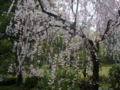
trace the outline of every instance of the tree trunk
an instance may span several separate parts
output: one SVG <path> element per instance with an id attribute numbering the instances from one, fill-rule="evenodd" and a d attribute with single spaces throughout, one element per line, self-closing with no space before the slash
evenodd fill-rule
<path id="1" fill-rule="evenodd" d="M 23 83 L 23 79 L 21 69 L 18 75 L 17 74 L 16 84 L 17 86 L 21 86 Z M 16 59 L 15 57 L 16 60 L 15 63 L 16 61 L 16 71 L 17 73 L 17 68 L 19 64 L 17 58 L 17 54 L 15 54 Z"/>
<path id="2" fill-rule="evenodd" d="M 93 81 L 92 82 L 93 86 L 93 90 L 98 90 L 99 86 L 99 62 L 96 55 L 94 54 L 96 53 L 92 53 L 93 67 Z"/>
<path id="3" fill-rule="evenodd" d="M 86 77 L 86 68 L 84 68 L 83 72 L 83 76 Z"/>
<path id="4" fill-rule="evenodd" d="M 16 84 L 17 86 L 21 86 L 23 83 L 23 79 L 21 71 L 20 71 L 18 75 L 17 76 Z"/>

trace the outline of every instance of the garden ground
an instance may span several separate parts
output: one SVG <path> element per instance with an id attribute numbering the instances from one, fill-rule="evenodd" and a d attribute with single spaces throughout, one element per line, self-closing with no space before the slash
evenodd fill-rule
<path id="1" fill-rule="evenodd" d="M 105 65 L 107 66 L 102 66 L 100 69 L 100 73 L 99 71 L 100 77 L 108 77 L 108 73 L 110 68 L 111 68 L 111 65 Z M 24 89 L 21 87 L 19 87 L 15 85 L 10 85 L 8 86 L 2 86 L 1 85 L 0 90 L 22 90 Z M 104 86 L 102 87 L 106 86 L 109 86 L 109 83 L 106 83 L 104 79 L 103 81 L 100 81 L 100 86 Z M 30 90 L 35 90 L 33 89 L 32 89 Z M 28 90 L 26 89 L 25 89 L 24 90 Z M 82 76 L 82 75 L 81 74 L 81 76 Z"/>

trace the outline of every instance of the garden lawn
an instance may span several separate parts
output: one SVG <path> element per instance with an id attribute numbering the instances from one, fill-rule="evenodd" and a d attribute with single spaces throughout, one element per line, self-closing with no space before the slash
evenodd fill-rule
<path id="1" fill-rule="evenodd" d="M 102 68 L 100 68 L 99 73 L 100 76 L 104 76 L 102 75 L 108 76 L 109 70 L 112 66 L 110 65 L 108 66 L 102 66 Z"/>
<path id="2" fill-rule="evenodd" d="M 111 65 L 104 65 L 106 66 L 102 66 L 99 70 L 99 76 L 107 76 L 108 78 L 109 69 L 113 66 Z M 83 75 L 80 71 L 79 73 L 81 76 L 82 78 L 83 76 Z M 92 71 L 89 73 L 87 74 L 92 75 Z"/>

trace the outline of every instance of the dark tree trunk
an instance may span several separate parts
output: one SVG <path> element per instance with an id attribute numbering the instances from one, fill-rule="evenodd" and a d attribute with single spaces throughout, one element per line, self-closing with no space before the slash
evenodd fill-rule
<path id="1" fill-rule="evenodd" d="M 93 86 L 93 90 L 98 90 L 99 86 L 99 62 L 96 55 L 94 54 L 92 54 L 93 66 L 93 81 L 92 82 Z"/>
<path id="2" fill-rule="evenodd" d="M 23 83 L 23 79 L 21 71 L 20 71 L 18 75 L 17 76 L 16 84 L 17 86 L 21 86 Z"/>
<path id="3" fill-rule="evenodd" d="M 91 52 L 92 59 L 93 65 L 93 78 L 92 82 L 93 86 L 93 90 L 98 90 L 99 86 L 99 62 L 98 58 L 99 48 L 99 41 L 97 40 L 96 39 L 95 44 L 92 49 Z"/>
<path id="4" fill-rule="evenodd" d="M 86 73 L 86 68 L 85 67 L 83 71 L 83 75 L 85 78 L 87 74 Z"/>

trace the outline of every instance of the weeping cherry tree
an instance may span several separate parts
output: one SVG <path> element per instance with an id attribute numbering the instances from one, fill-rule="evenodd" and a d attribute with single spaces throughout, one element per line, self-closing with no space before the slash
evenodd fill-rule
<path id="1" fill-rule="evenodd" d="M 80 47 L 83 46 L 84 50 L 86 50 L 90 56 L 85 56 L 89 59 L 87 60 L 91 60 L 93 68 L 92 73 L 93 71 L 93 75 L 92 84 L 93 90 L 98 90 L 99 84 L 99 60 L 98 56 L 99 50 L 99 44 L 103 42 L 102 41 L 106 40 L 106 43 L 108 37 L 112 38 L 112 34 L 115 33 L 114 37 L 117 41 L 117 44 L 115 46 L 117 50 L 120 50 L 118 46 L 119 46 L 119 39 L 117 39 L 119 37 L 118 34 L 120 31 L 119 24 L 120 26 L 120 11 L 118 6 L 120 6 L 120 1 L 118 0 L 110 0 L 112 1 L 106 0 L 18 0 L 14 16 L 11 20 L 9 25 L 6 30 L 6 32 L 8 35 L 16 37 L 17 39 L 18 40 L 14 41 L 14 46 L 13 50 L 17 55 L 17 60 L 19 64 L 18 64 L 16 69 L 17 71 L 17 75 L 21 74 L 21 77 L 25 75 L 24 67 L 24 63 L 27 57 L 30 60 L 34 60 L 34 55 L 37 51 L 40 56 L 42 52 L 47 52 L 47 62 L 53 66 L 51 66 L 52 70 L 51 81 L 47 82 L 51 85 L 53 84 L 55 80 L 54 79 L 56 78 L 55 73 L 58 69 L 57 65 L 56 64 L 62 67 L 63 69 L 67 67 L 74 67 L 75 71 L 78 71 L 80 69 L 78 63 L 80 60 L 80 55 L 78 58 L 78 53 L 80 53 Z M 45 51 L 43 47 L 45 46 L 44 42 L 51 46 L 49 49 Z M 91 33 L 93 29 L 96 33 L 96 34 L 94 38 L 91 37 Z M 61 39 L 62 40 L 58 48 L 57 44 Z M 54 44 L 56 44 L 56 49 L 54 48 Z M 61 37 L 57 39 L 59 40 L 54 40 L 58 37 Z M 9 12 L 11 11 L 12 5 L 11 6 Z M 109 48 L 114 49 L 112 46 Z M 14 0 L 13 0 L 13 4 L 14 4 Z M 107 47 L 108 45 L 104 46 Z M 54 89 L 55 87 L 51 88 Z"/>

